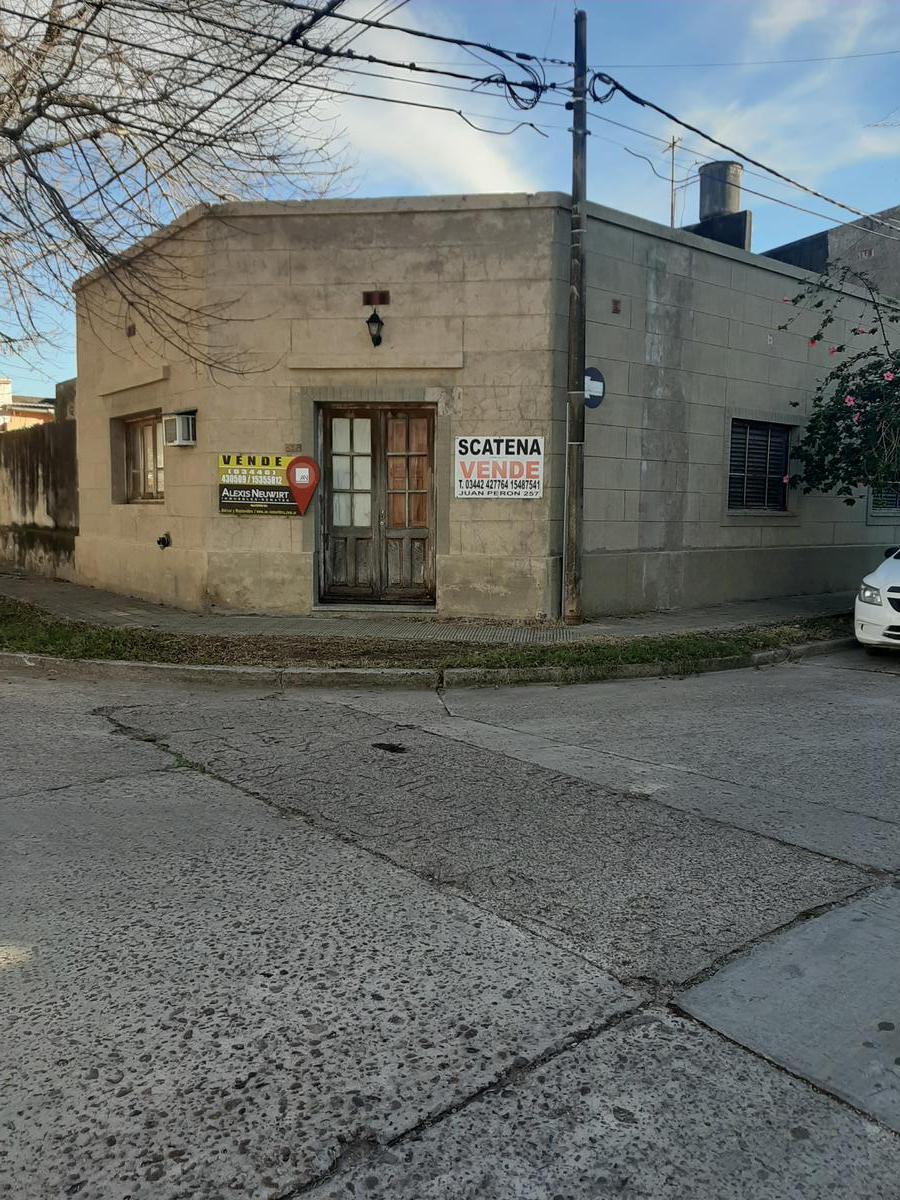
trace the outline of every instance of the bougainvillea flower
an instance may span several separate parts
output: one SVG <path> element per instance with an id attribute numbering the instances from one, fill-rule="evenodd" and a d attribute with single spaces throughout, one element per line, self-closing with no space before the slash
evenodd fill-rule
<path id="1" fill-rule="evenodd" d="M 852 415 L 852 419 L 855 424 L 859 424 L 861 419 L 861 414 L 858 410 Z"/>
<path id="2" fill-rule="evenodd" d="M 828 349 L 828 354 L 832 356 L 838 353 L 838 348 L 835 346 L 830 346 Z"/>
<path id="3" fill-rule="evenodd" d="M 808 346 L 811 348 L 815 347 L 818 341 L 814 338 L 810 338 L 808 342 Z"/>
<path id="4" fill-rule="evenodd" d="M 855 404 L 855 397 L 848 395 L 844 399 L 844 404 L 849 407 L 853 407 Z"/>
<path id="5" fill-rule="evenodd" d="M 890 382 L 894 381 L 895 375 L 892 371 L 887 371 L 889 372 L 885 372 L 883 377 L 885 381 Z"/>

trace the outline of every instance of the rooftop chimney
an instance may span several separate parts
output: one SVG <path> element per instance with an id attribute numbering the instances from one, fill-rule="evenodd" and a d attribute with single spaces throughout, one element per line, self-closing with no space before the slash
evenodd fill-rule
<path id="1" fill-rule="evenodd" d="M 740 163 L 732 161 L 714 161 L 699 166 L 700 186 L 700 205 L 699 214 L 701 222 L 707 218 L 728 215 L 739 212 L 741 207 L 741 195 L 740 186 L 743 167 Z"/>

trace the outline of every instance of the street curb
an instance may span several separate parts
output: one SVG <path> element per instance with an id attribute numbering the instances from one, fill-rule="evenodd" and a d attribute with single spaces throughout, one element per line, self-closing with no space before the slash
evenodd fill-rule
<path id="1" fill-rule="evenodd" d="M 366 668 L 292 668 L 190 665 L 90 659 L 71 659 L 35 654 L 0 652 L 0 669 L 15 669 L 49 679 L 68 678 L 87 678 L 142 682 L 146 680 L 278 690 L 309 687 L 336 687 L 441 689 L 550 683 L 559 684 L 674 677 L 763 666 L 829 653 L 857 645 L 854 637 L 845 637 L 722 658 L 585 667 L 559 666 L 524 668 Z"/>
<path id="2" fill-rule="evenodd" d="M 289 668 L 242 666 L 189 665 L 115 660 L 71 659 L 35 654 L 0 652 L 0 668 L 12 668 L 40 674 L 44 678 L 90 678 L 128 681 L 157 680 L 161 682 L 182 682 L 218 686 L 238 686 L 278 690 L 308 687 L 396 687 L 437 689 L 441 682 L 441 672 L 436 669 L 402 668 Z"/>
<path id="3" fill-rule="evenodd" d="M 755 652 L 745 655 L 687 661 L 654 662 L 635 664 L 611 664 L 607 666 L 557 666 L 526 668 L 448 668 L 443 671 L 443 687 L 506 686 L 530 683 L 572 683 L 674 677 L 769 665 L 836 651 L 856 645 L 855 637 L 844 637 Z"/>

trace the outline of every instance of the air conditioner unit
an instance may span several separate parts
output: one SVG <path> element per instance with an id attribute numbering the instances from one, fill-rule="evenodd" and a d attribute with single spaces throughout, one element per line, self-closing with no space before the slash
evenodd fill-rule
<path id="1" fill-rule="evenodd" d="M 166 446 L 196 446 L 196 411 L 167 414 L 163 415 L 164 442 Z"/>

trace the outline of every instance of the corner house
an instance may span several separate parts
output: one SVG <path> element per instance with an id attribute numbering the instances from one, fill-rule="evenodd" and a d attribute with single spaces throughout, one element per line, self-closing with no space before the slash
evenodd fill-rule
<path id="1" fill-rule="evenodd" d="M 299 614 L 338 603 L 435 607 L 440 614 L 536 619 L 559 613 L 564 460 L 569 214 L 567 196 L 523 195 L 226 205 L 196 209 L 133 251 L 137 285 L 155 298 L 152 322 L 141 302 L 125 307 L 109 274 L 88 275 L 77 287 L 79 532 L 74 557 L 78 581 L 189 608 Z M 794 294 L 805 272 L 708 239 L 591 205 L 587 230 L 588 364 L 603 381 L 586 414 L 584 598 L 589 615 L 853 586 L 884 543 L 898 540 L 900 512 L 870 502 L 851 509 L 828 497 L 799 497 L 783 485 L 792 443 L 822 364 L 803 323 L 783 332 L 783 294 Z M 837 324 L 857 322 L 858 300 Z"/>

